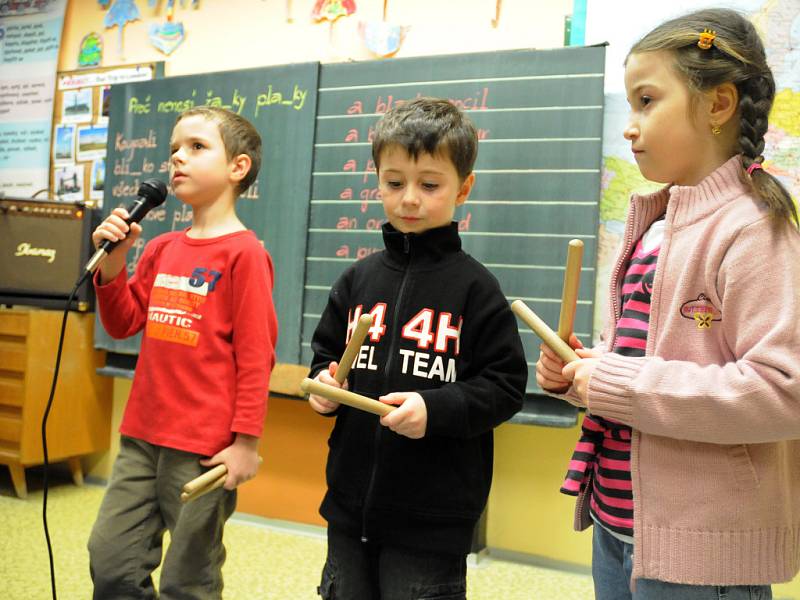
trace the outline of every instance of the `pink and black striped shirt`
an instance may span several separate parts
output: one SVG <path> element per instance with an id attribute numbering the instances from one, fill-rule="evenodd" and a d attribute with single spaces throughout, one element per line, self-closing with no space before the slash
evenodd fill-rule
<path id="1" fill-rule="evenodd" d="M 633 500 L 631 483 L 630 452 L 631 428 L 614 421 L 587 413 L 582 424 L 582 435 L 575 448 L 561 492 L 577 496 L 587 485 L 591 485 L 590 512 L 593 519 L 619 538 L 629 543 L 633 543 Z M 664 219 L 655 222 L 634 248 L 623 282 L 622 293 L 622 313 L 617 325 L 614 353 L 636 357 L 645 355 L 648 330 L 652 288 L 663 232 Z"/>

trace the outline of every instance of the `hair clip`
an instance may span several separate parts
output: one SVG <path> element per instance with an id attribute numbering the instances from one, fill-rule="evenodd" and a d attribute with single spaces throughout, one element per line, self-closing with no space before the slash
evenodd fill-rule
<path id="1" fill-rule="evenodd" d="M 697 44 L 700 49 L 707 50 L 711 48 L 713 42 L 716 37 L 715 31 L 707 29 L 704 29 L 699 35 L 699 39 Z"/>

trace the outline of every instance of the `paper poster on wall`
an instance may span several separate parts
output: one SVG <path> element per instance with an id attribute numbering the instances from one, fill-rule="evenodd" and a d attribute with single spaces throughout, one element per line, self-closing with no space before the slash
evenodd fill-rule
<path id="1" fill-rule="evenodd" d="M 2 3 L 4 8 L 0 17 L 0 193 L 22 197 L 28 197 L 48 186 L 51 146 L 51 135 L 53 112 L 53 93 L 66 0 L 18 0 Z"/>
<path id="2" fill-rule="evenodd" d="M 75 160 L 75 132 L 76 126 L 73 124 L 62 124 L 56 126 L 54 136 L 54 144 L 53 155 L 55 164 L 62 164 L 73 163 Z"/>
<path id="3" fill-rule="evenodd" d="M 55 173 L 55 193 L 58 200 L 67 201 L 76 201 L 83 200 L 84 194 L 84 166 L 73 164 L 56 168 Z"/>
<path id="4" fill-rule="evenodd" d="M 68 90 L 63 93 L 62 112 L 61 122 L 91 122 L 93 114 L 92 92 L 92 88 L 83 88 L 76 90 Z"/>
<path id="5" fill-rule="evenodd" d="M 58 89 L 63 90 L 74 89 L 86 87 L 93 87 L 103 85 L 109 85 L 149 80 L 153 78 L 153 66 L 135 66 L 133 67 L 123 67 L 110 69 L 101 71 L 75 72 L 71 72 L 63 74 L 59 77 L 58 85 Z"/>
<path id="6" fill-rule="evenodd" d="M 105 158 L 100 158 L 93 161 L 91 169 L 90 188 L 90 198 L 97 201 L 97 206 L 102 208 L 102 204 L 105 176 Z"/>
<path id="7" fill-rule="evenodd" d="M 332 42 L 333 34 L 333 27 L 335 22 L 342 17 L 346 17 L 352 15 L 356 10 L 355 0 L 316 0 L 315 4 L 312 10 L 312 19 L 318 22 L 326 20 L 329 21 L 329 42 Z"/>
<path id="8" fill-rule="evenodd" d="M 319 21 L 324 20 L 335 21 L 341 17 L 353 14 L 356 10 L 356 6 L 354 0 L 316 0 L 315 4 L 312 10 L 312 19 Z"/>
<path id="9" fill-rule="evenodd" d="M 115 0 L 104 19 L 104 24 L 106 28 L 118 27 L 119 35 L 119 55 L 124 58 L 124 40 L 123 36 L 124 28 L 128 22 L 134 21 L 140 19 L 140 12 L 134 0 Z"/>
<path id="10" fill-rule="evenodd" d="M 108 124 L 95 124 L 95 125 L 79 127 L 77 133 L 77 160 L 84 161 L 105 156 L 108 128 Z"/>
<path id="11" fill-rule="evenodd" d="M 359 32 L 368 50 L 379 57 L 386 58 L 390 57 L 397 53 L 410 27 L 396 25 L 382 21 L 371 21 L 365 22 L 363 21 L 359 23 Z"/>
<path id="12" fill-rule="evenodd" d="M 82 40 L 79 47 L 78 65 L 80 68 L 97 66 L 101 63 L 102 57 L 102 37 L 97 32 L 89 32 Z"/>
<path id="13" fill-rule="evenodd" d="M 387 20 L 388 0 L 384 0 L 383 5 L 383 15 L 381 21 L 372 20 L 359 22 L 359 32 L 367 48 L 374 54 L 380 57 L 387 58 L 392 56 L 397 53 L 409 28 L 390 23 Z"/>

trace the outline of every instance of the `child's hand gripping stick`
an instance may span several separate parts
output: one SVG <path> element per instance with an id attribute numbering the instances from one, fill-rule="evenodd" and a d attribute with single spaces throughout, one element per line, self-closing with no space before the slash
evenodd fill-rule
<path id="1" fill-rule="evenodd" d="M 574 239 L 569 242 L 566 266 L 563 284 L 562 299 L 557 336 L 567 343 L 574 329 L 574 322 L 580 279 L 584 243 L 578 239 Z"/>
<path id="2" fill-rule="evenodd" d="M 359 394 L 344 390 L 322 383 L 313 380 L 309 378 L 304 378 L 300 385 L 301 388 L 304 392 L 322 396 L 330 400 L 355 408 L 381 416 L 384 416 L 393 410 L 394 407 Z"/>
<path id="3" fill-rule="evenodd" d="M 345 382 L 355 357 L 364 341 L 373 322 L 373 316 L 369 314 L 362 314 L 359 318 L 352 336 L 345 349 L 335 374 L 334 379 L 341 384 Z"/>
<path id="4" fill-rule="evenodd" d="M 521 300 L 516 300 L 511 305 L 512 311 L 530 327 L 542 340 L 551 349 L 566 363 L 579 360 L 579 357 L 571 347 L 565 342 L 537 315 Z"/>
<path id="5" fill-rule="evenodd" d="M 219 464 L 184 485 L 182 489 L 181 498 L 181 503 L 187 503 L 200 497 L 218 488 L 223 486 L 227 475 L 227 468 L 225 464 Z M 263 463 L 263 459 L 259 457 L 259 463 Z"/>

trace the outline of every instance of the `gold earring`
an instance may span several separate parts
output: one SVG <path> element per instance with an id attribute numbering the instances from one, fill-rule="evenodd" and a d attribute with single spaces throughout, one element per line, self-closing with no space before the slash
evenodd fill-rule
<path id="1" fill-rule="evenodd" d="M 720 135 L 721 133 L 721 128 L 716 124 L 711 124 L 711 131 L 714 136 Z"/>

